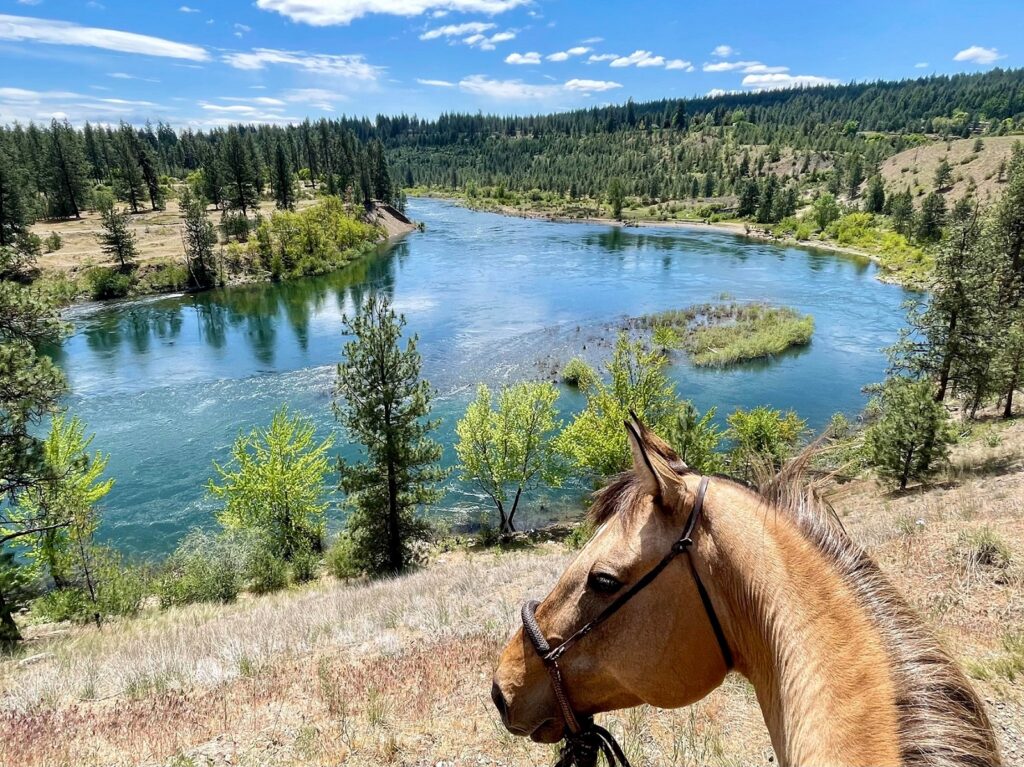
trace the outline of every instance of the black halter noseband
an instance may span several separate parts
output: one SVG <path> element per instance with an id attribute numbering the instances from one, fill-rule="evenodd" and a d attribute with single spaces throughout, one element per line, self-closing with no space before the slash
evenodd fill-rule
<path id="1" fill-rule="evenodd" d="M 524 605 L 521 613 L 525 633 L 548 670 L 557 700 L 565 721 L 567 732 L 559 760 L 554 767 L 594 767 L 599 754 L 604 755 L 608 764 L 629 767 L 629 763 L 618 744 L 609 732 L 595 723 L 591 717 L 580 717 L 573 709 L 566 690 L 558 661 L 569 649 L 612 616 L 639 592 L 647 586 L 680 554 L 685 554 L 692 575 L 727 669 L 733 667 L 733 658 L 721 625 L 709 596 L 694 565 L 690 550 L 693 544 L 692 536 L 699 522 L 709 481 L 708 477 L 702 476 L 693 508 L 680 537 L 660 562 L 632 586 L 618 597 L 597 616 L 556 647 L 551 649 L 536 620 L 535 613 L 539 603 L 533 600 Z"/>

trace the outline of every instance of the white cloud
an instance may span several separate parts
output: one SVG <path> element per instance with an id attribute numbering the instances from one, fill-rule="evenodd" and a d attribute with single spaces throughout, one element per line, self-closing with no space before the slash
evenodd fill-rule
<path id="1" fill-rule="evenodd" d="M 477 43 L 479 49 L 487 51 L 494 50 L 497 43 L 509 41 L 516 38 L 516 32 L 509 30 L 497 33 Z"/>
<path id="2" fill-rule="evenodd" d="M 554 85 L 537 85 L 525 83 L 520 80 L 496 80 L 483 75 L 472 75 L 464 78 L 459 82 L 460 89 L 471 94 L 497 100 L 539 100 L 552 98 L 562 92 L 562 88 Z"/>
<path id="3" fill-rule="evenodd" d="M 759 63 L 752 63 L 742 69 L 744 74 L 767 74 L 784 73 L 789 71 L 789 67 L 783 66 L 769 66 Z"/>
<path id="4" fill-rule="evenodd" d="M 722 44 L 717 46 L 712 50 L 711 55 L 716 57 L 723 58 L 731 56 L 737 52 L 729 45 Z"/>
<path id="5" fill-rule="evenodd" d="M 600 37 L 590 37 L 581 41 L 583 45 L 589 45 L 598 43 L 603 42 L 604 38 Z"/>
<path id="6" fill-rule="evenodd" d="M 269 65 L 289 66 L 313 73 L 363 81 L 376 81 L 383 72 L 383 68 L 369 64 L 361 54 L 338 55 L 324 54 L 311 54 L 299 51 L 285 51 L 273 49 L 258 48 L 246 53 L 230 53 L 223 56 L 224 62 L 237 69 L 246 70 L 263 70 Z"/>
<path id="7" fill-rule="evenodd" d="M 83 46 L 119 52 L 200 61 L 207 61 L 211 57 L 202 47 L 175 42 L 156 37 L 102 28 L 84 27 L 74 23 L 0 14 L 0 39 L 19 42 L 23 41 L 47 44 Z"/>
<path id="8" fill-rule="evenodd" d="M 1004 58 L 996 48 L 986 48 L 981 46 L 973 45 L 960 51 L 954 56 L 953 60 L 959 62 L 968 62 L 980 65 L 989 65 L 1000 59 Z"/>
<path id="9" fill-rule="evenodd" d="M 343 94 L 320 88 L 303 88 L 289 90 L 280 95 L 287 103 L 298 103 L 307 104 L 322 111 L 334 111 L 334 102 L 347 101 L 348 97 Z"/>
<path id="10" fill-rule="evenodd" d="M 554 62 L 563 62 L 574 56 L 580 56 L 593 50 L 589 47 L 583 46 L 576 46 L 565 51 L 561 51 L 550 54 L 546 56 L 546 60 Z"/>
<path id="11" fill-rule="evenodd" d="M 929 62 L 919 62 L 914 64 L 914 67 L 917 68 L 921 69 L 926 68 L 929 66 Z"/>
<path id="12" fill-rule="evenodd" d="M 770 73 L 768 74 L 751 74 L 744 77 L 741 84 L 745 87 L 757 90 L 769 90 L 802 87 L 810 87 L 837 84 L 841 81 L 837 79 L 811 75 L 794 75 L 778 73 Z"/>
<path id="13" fill-rule="evenodd" d="M 587 79 L 571 79 L 564 84 L 564 88 L 571 91 L 590 92 L 602 92 L 622 87 L 622 84 L 611 81 L 607 81 Z"/>
<path id="14" fill-rule="evenodd" d="M 694 71 L 694 67 L 691 62 L 680 59 L 674 59 L 666 62 L 665 67 L 668 70 L 680 70 L 688 72 Z"/>
<path id="15" fill-rule="evenodd" d="M 423 85 L 435 87 L 451 88 L 456 84 L 449 81 L 434 79 L 423 79 L 417 78 L 416 82 Z"/>
<path id="16" fill-rule="evenodd" d="M 619 58 L 618 54 L 609 53 L 607 54 L 593 54 L 588 57 L 588 63 L 596 63 L 615 60 L 615 59 Z"/>
<path id="17" fill-rule="evenodd" d="M 239 103 L 243 103 L 256 104 L 262 106 L 277 107 L 284 106 L 286 102 L 280 99 L 269 97 L 255 97 L 251 98 L 231 97 L 220 97 L 220 101 Z"/>
<path id="18" fill-rule="evenodd" d="M 496 24 L 480 22 L 468 22 L 462 24 L 448 25 L 428 30 L 419 36 L 419 40 L 428 40 L 437 39 L 443 37 L 454 37 L 469 34 L 478 34 L 487 31 L 496 27 Z"/>
<path id="19" fill-rule="evenodd" d="M 517 53 L 510 53 L 505 59 L 505 63 L 516 65 L 536 65 L 541 63 L 539 52 L 528 52 L 523 54 Z"/>
<path id="20" fill-rule="evenodd" d="M 765 65 L 758 61 L 734 61 L 730 62 L 724 62 L 704 63 L 702 69 L 706 72 L 725 72 L 741 70 L 747 73 L 765 73 L 765 71 L 788 71 L 788 68 L 782 67 L 766 68 Z"/>
<path id="21" fill-rule="evenodd" d="M 706 95 L 710 98 L 716 98 L 728 95 L 729 91 L 724 90 L 719 88 L 715 88 L 708 91 Z"/>
<path id="22" fill-rule="evenodd" d="M 179 12 L 190 14 L 201 13 L 200 9 L 189 7 L 191 6 L 183 5 L 179 9 L 178 8 Z"/>
<path id="23" fill-rule="evenodd" d="M 293 21 L 316 26 L 346 25 L 361 17 L 372 14 L 380 14 L 409 17 L 440 11 L 453 11 L 463 13 L 482 13 L 493 15 L 529 4 L 532 0 L 257 0 L 256 5 L 261 9 L 278 13 Z"/>
<path id="24" fill-rule="evenodd" d="M 135 80 L 153 83 L 159 83 L 160 80 L 152 78 L 147 78 L 122 72 L 114 72 L 107 75 L 113 79 L 128 80 Z"/>
<path id="25" fill-rule="evenodd" d="M 99 98 L 70 91 L 38 91 L 9 87 L 0 87 L 0 124 L 17 121 L 23 122 L 71 119 L 80 124 L 88 119 L 94 122 L 115 122 L 122 119 L 137 120 L 167 111 L 166 107 L 151 101 L 121 99 L 117 98 Z"/>
<path id="26" fill-rule="evenodd" d="M 656 66 L 663 66 L 666 60 L 661 56 L 654 56 L 650 51 L 640 50 L 636 50 L 631 55 L 615 58 L 609 66 L 617 68 L 633 66 L 643 67 Z"/>

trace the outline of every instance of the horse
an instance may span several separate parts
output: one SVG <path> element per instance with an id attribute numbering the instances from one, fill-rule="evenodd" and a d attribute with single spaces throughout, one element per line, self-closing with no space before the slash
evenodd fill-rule
<path id="1" fill-rule="evenodd" d="M 997 743 L 982 702 L 958 667 L 869 556 L 846 532 L 837 516 L 805 480 L 807 459 L 795 460 L 758 491 L 727 477 L 702 477 L 634 416 L 626 425 L 634 465 L 597 492 L 589 514 L 597 530 L 543 601 L 523 608 L 524 624 L 503 649 L 490 692 L 506 729 L 544 744 L 601 734 L 589 751 L 620 752 L 608 733 L 592 723 L 594 714 L 646 704 L 662 708 L 685 707 L 707 696 L 734 670 L 752 683 L 779 765 L 902 765 L 906 767 L 991 767 L 1001 763 Z M 573 759 L 571 746 L 560 764 L 593 764 L 597 756 Z"/>

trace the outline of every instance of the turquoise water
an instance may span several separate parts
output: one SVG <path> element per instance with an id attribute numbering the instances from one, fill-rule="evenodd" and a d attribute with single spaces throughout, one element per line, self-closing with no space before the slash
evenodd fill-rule
<path id="1" fill-rule="evenodd" d="M 450 462 L 452 429 L 478 381 L 497 382 L 547 376 L 584 344 L 592 351 L 600 335 L 594 329 L 620 318 L 714 300 L 722 294 L 786 304 L 814 315 L 817 329 L 811 347 L 770 362 L 717 371 L 694 369 L 680 358 L 671 370 L 681 393 L 703 409 L 717 404 L 720 413 L 761 404 L 796 409 L 814 428 L 824 425 L 834 411 L 857 413 L 866 402 L 862 387 L 883 377 L 885 362 L 881 349 L 896 339 L 907 291 L 877 281 L 871 264 L 814 250 L 747 241 L 727 234 L 675 229 L 621 229 L 595 225 L 550 223 L 469 211 L 441 201 L 414 200 L 409 213 L 427 226 L 360 264 L 324 277 L 76 309 L 70 318 L 76 330 L 56 355 L 71 381 L 69 405 L 96 433 L 95 447 L 111 456 L 109 472 L 118 482 L 105 502 L 101 536 L 127 551 L 147 555 L 165 553 L 193 525 L 211 525 L 213 505 L 204 492 L 214 459 L 223 460 L 237 433 L 265 423 L 282 402 L 313 417 L 325 436 L 336 429 L 330 410 L 332 379 L 342 346 L 341 317 L 372 291 L 386 291 L 420 339 L 425 375 L 439 391 L 435 412 L 444 421 L 439 434 Z M 576 511 L 580 487 L 533 498 L 522 513 L 521 523 L 541 523 Z M 452 477 L 446 498 L 430 513 L 457 523 L 473 516 L 476 496 Z M 565 390 L 560 406 L 567 414 L 580 405 L 577 395 Z M 339 433 L 335 451 L 353 457 L 354 450 Z M 342 511 L 331 510 L 335 525 Z"/>

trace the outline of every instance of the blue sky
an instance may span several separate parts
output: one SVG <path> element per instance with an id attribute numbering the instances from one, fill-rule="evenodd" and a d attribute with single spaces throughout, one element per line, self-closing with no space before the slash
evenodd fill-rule
<path id="1" fill-rule="evenodd" d="M 777 2 L 662 0 L 635 2 L 595 0 L 114 0 L 0 0 L 0 123 L 68 117 L 75 123 L 162 120 L 179 127 L 207 127 L 233 122 L 292 122 L 308 117 L 406 112 L 432 118 L 447 110 L 530 114 L 615 102 L 819 83 L 898 78 L 1024 66 L 1024 3 L 1019 0 L 928 0 Z"/>

